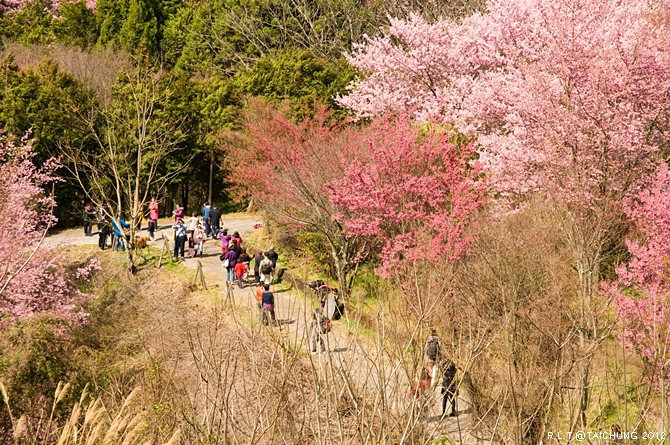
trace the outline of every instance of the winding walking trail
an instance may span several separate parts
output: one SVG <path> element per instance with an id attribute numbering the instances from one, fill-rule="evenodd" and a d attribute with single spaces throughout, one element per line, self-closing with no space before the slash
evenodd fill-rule
<path id="1" fill-rule="evenodd" d="M 385 406 L 392 410 L 406 409 L 412 402 L 407 396 L 410 384 L 400 362 L 379 351 L 370 338 L 363 337 L 357 320 L 345 317 L 333 324 L 332 332 L 326 336 L 329 354 L 306 355 L 306 360 L 311 359 L 319 372 L 331 372 L 338 373 L 360 387 L 365 386 L 385 395 Z M 283 340 L 309 353 L 308 326 L 316 303 L 291 287 L 287 292 L 278 288 L 275 294 L 275 310 L 279 325 L 278 334 Z M 473 444 L 479 441 L 468 432 L 473 422 L 466 398 L 459 397 L 458 407 L 459 416 L 440 418 L 441 408 L 441 395 L 438 386 L 428 391 L 429 402 L 428 409 L 424 414 L 426 427 L 436 439 L 447 435 L 452 443 Z M 228 289 L 219 257 L 221 250 L 219 240 L 210 240 L 205 243 L 204 256 L 184 259 L 186 267 L 195 270 L 199 261 L 202 266 L 207 285 L 220 289 L 222 301 L 227 297 Z M 47 243 L 63 245 L 98 245 L 97 231 L 90 237 L 85 236 L 82 228 L 61 231 L 47 238 Z M 232 288 L 235 307 L 248 311 L 249 321 L 256 318 L 257 306 L 254 294 L 255 287 L 251 286 L 240 289 L 235 284 Z M 230 217 L 222 217 L 222 228 L 227 228 L 230 233 L 238 231 L 243 239 L 260 221 L 252 216 Z M 170 241 L 172 237 L 171 219 L 159 220 L 159 230 L 156 234 L 156 241 L 149 244 L 161 249 L 163 233 Z M 163 260 L 171 261 L 172 252 L 167 252 Z M 138 235 L 147 236 L 146 227 Z M 266 250 L 268 246 L 256 246 Z"/>

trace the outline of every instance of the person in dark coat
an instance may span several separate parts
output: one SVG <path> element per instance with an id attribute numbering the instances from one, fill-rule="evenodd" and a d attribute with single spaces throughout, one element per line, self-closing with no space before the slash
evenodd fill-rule
<path id="1" fill-rule="evenodd" d="M 233 245 L 231 248 L 232 251 L 233 249 L 236 253 L 237 257 L 241 256 L 242 252 L 242 249 L 239 243 L 238 239 L 234 238 L 232 239 Z"/>
<path id="2" fill-rule="evenodd" d="M 260 283 L 260 274 L 259 270 L 260 268 L 260 264 L 264 257 L 263 254 L 262 250 L 258 250 L 254 258 L 254 277 L 256 284 Z"/>
<path id="3" fill-rule="evenodd" d="M 220 221 L 221 213 L 215 204 L 210 212 L 210 216 L 211 234 L 213 239 L 218 238 L 220 227 Z"/>
<path id="4" fill-rule="evenodd" d="M 442 393 L 443 397 L 442 406 L 442 416 L 446 416 L 446 407 L 448 402 L 451 401 L 451 410 L 449 416 L 458 416 L 456 409 L 456 399 L 457 391 L 455 379 L 456 375 L 456 368 L 453 362 L 446 358 L 440 365 L 443 376 L 442 385 Z"/>
<path id="5" fill-rule="evenodd" d="M 90 205 L 86 205 L 84 209 L 83 215 L 84 225 L 84 230 L 85 236 L 92 236 L 92 227 L 96 217 L 96 212 L 93 211 Z"/>
<path id="6" fill-rule="evenodd" d="M 108 219 L 101 219 L 98 224 L 99 243 L 98 244 L 100 249 L 105 250 L 107 242 L 107 237 L 112 233 L 112 229 L 111 224 Z"/>
<path id="7" fill-rule="evenodd" d="M 272 264 L 273 272 L 276 268 L 277 261 L 278 259 L 278 255 L 275 251 L 273 246 L 272 245 L 267 253 L 267 257 L 272 261 Z"/>

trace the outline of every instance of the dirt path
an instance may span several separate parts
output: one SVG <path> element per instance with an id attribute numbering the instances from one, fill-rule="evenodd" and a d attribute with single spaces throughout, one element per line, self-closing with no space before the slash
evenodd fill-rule
<path id="1" fill-rule="evenodd" d="M 275 288 L 276 315 L 279 322 L 277 332 L 286 342 L 306 352 L 319 372 L 338 373 L 357 385 L 373 385 L 377 393 L 383 390 L 387 407 L 393 411 L 407 409 L 413 402 L 406 396 L 410 385 L 400 363 L 379 352 L 370 339 L 362 336 L 360 327 L 355 320 L 346 317 L 334 323 L 332 331 L 326 337 L 329 354 L 309 355 L 308 326 L 316 303 L 292 289 L 286 290 Z M 459 416 L 440 418 L 441 408 L 441 395 L 437 386 L 427 392 L 429 399 L 428 412 L 424 413 L 426 426 L 436 438 L 447 434 L 454 443 L 471 444 L 477 441 L 466 431 L 472 422 L 466 398 L 459 397 Z M 184 259 L 185 266 L 195 271 L 200 261 L 208 287 L 218 289 L 221 294 L 221 299 L 225 301 L 229 290 L 225 282 L 225 272 L 219 259 L 221 251 L 219 240 L 209 240 L 205 244 L 203 257 Z M 236 308 L 245 312 L 250 322 L 258 317 L 253 285 L 240 289 L 235 285 L 231 289 Z M 85 245 L 98 245 L 98 235 L 94 230 L 92 237 L 86 237 L 81 228 L 61 232 L 47 238 L 49 244 Z M 230 233 L 237 231 L 244 237 L 260 221 L 253 217 L 222 218 L 223 227 L 228 229 Z M 172 239 L 171 219 L 160 220 L 156 240 L 149 244 L 160 249 L 163 234 Z M 165 257 L 169 262 L 172 255 L 170 251 Z M 148 235 L 145 227 L 140 236 Z M 270 246 L 257 246 L 265 250 Z"/>

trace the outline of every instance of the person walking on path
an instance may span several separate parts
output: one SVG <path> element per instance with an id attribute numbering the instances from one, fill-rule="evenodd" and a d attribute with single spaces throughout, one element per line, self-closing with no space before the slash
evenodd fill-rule
<path id="1" fill-rule="evenodd" d="M 259 285 L 256 286 L 255 294 L 258 305 L 258 322 L 259 324 L 263 323 L 264 317 L 264 312 L 262 302 L 262 295 L 264 291 L 264 287 Z"/>
<path id="2" fill-rule="evenodd" d="M 148 230 L 151 241 L 155 240 L 155 236 L 154 234 L 158 229 L 157 225 L 157 221 L 159 217 L 159 205 L 155 198 L 152 198 L 148 206 L 149 212 L 149 217 Z"/>
<path id="3" fill-rule="evenodd" d="M 267 257 L 272 261 L 272 266 L 273 272 L 275 272 L 278 258 L 278 254 L 277 254 L 274 249 L 274 245 L 273 247 L 272 245 L 267 253 Z"/>
<path id="4" fill-rule="evenodd" d="M 269 291 L 271 290 L 269 284 L 264 284 L 264 291 L 262 294 L 262 301 L 264 316 L 263 324 L 267 326 L 268 320 L 267 314 L 269 314 L 273 325 L 276 321 L 275 316 L 274 306 L 275 302 L 273 293 Z"/>
<path id="5" fill-rule="evenodd" d="M 218 236 L 220 228 L 220 222 L 221 212 L 218 210 L 216 205 L 213 205 L 210 214 L 210 219 L 211 231 L 212 239 L 216 239 Z"/>
<path id="6" fill-rule="evenodd" d="M 248 269 L 246 264 L 243 260 L 239 259 L 236 263 L 234 271 L 237 279 L 238 287 L 243 290 L 244 287 L 244 280 L 248 273 Z"/>
<path id="7" fill-rule="evenodd" d="M 242 253 L 242 249 L 237 239 L 233 238 L 232 240 L 231 238 L 231 243 L 229 246 L 229 250 L 234 250 L 236 253 L 238 257 L 240 257 Z"/>
<path id="8" fill-rule="evenodd" d="M 92 236 L 92 229 L 93 223 L 96 217 L 96 212 L 93 211 L 90 205 L 86 205 L 84 209 L 83 215 L 84 225 L 84 230 L 85 236 Z"/>
<path id="9" fill-rule="evenodd" d="M 310 348 L 311 354 L 325 353 L 326 351 L 325 337 L 330 330 L 330 320 L 325 315 L 320 307 L 317 307 L 312 314 L 312 319 L 310 327 Z M 320 344 L 320 351 L 316 350 Z"/>
<path id="10" fill-rule="evenodd" d="M 263 259 L 263 254 L 262 250 L 258 250 L 254 258 L 254 279 L 256 284 L 260 284 L 260 264 Z"/>
<path id="11" fill-rule="evenodd" d="M 209 202 L 206 202 L 202 210 L 203 223 L 206 235 L 209 236 L 211 232 L 210 219 L 211 208 Z"/>
<path id="12" fill-rule="evenodd" d="M 121 226 L 120 228 L 113 219 L 111 222 L 114 236 L 113 247 L 113 251 L 125 251 L 126 247 L 125 246 L 126 241 L 125 234 L 121 228 L 129 228 L 130 224 L 125 221 L 123 217 L 118 219 Z"/>
<path id="13" fill-rule="evenodd" d="M 442 351 L 441 346 L 437 332 L 435 329 L 431 329 L 431 335 L 426 341 L 424 348 L 424 359 L 430 371 L 431 376 L 436 376 L 437 366 L 441 361 L 442 357 Z M 433 378 L 431 383 L 433 386 L 436 382 Z"/>
<path id="14" fill-rule="evenodd" d="M 429 365 L 433 365 L 437 362 L 441 355 L 441 347 L 438 335 L 436 329 L 431 329 L 431 334 L 426 341 L 424 348 L 424 359 Z"/>
<path id="15" fill-rule="evenodd" d="M 260 274 L 261 272 L 260 278 L 263 283 L 267 284 L 271 284 L 273 280 L 272 271 L 272 261 L 267 257 L 267 253 L 265 253 L 263 259 L 260 263 Z"/>
<path id="16" fill-rule="evenodd" d="M 222 253 L 226 253 L 228 249 L 228 246 L 232 237 L 228 235 L 228 231 L 229 230 L 225 229 L 221 232 L 220 231 L 219 237 L 221 241 L 221 245 Z"/>
<path id="17" fill-rule="evenodd" d="M 224 255 L 224 264 L 226 268 L 226 279 L 227 283 L 233 284 L 235 280 L 234 269 L 237 263 L 237 253 L 233 250 L 228 250 Z"/>
<path id="18" fill-rule="evenodd" d="M 446 407 L 449 401 L 451 402 L 451 410 L 449 416 L 458 416 L 458 413 L 456 409 L 456 405 L 457 389 L 455 380 L 456 374 L 456 368 L 453 362 L 448 359 L 444 359 L 440 366 L 443 376 L 441 393 L 442 392 L 443 397 L 442 404 L 442 417 L 446 416 Z"/>
<path id="19" fill-rule="evenodd" d="M 237 245 L 240 246 L 242 245 L 242 239 L 238 231 L 235 231 L 232 236 L 232 240 L 233 238 L 235 240 Z"/>
<path id="20" fill-rule="evenodd" d="M 177 261 L 179 258 L 184 259 L 184 253 L 186 241 L 186 228 L 182 219 L 179 219 L 177 223 L 172 227 L 175 231 L 174 261 Z"/>

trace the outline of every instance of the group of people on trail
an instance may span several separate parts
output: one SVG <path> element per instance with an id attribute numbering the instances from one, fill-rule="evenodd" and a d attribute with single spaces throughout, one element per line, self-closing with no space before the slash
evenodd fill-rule
<path id="1" fill-rule="evenodd" d="M 188 257 L 195 257 L 199 253 L 201 257 L 204 255 L 204 244 L 209 237 L 215 239 L 219 236 L 221 218 L 221 214 L 216 205 L 212 206 L 207 202 L 203 207 L 200 216 L 194 211 L 189 219 L 184 220 L 185 208 L 176 203 L 173 213 L 175 220 L 173 227 L 175 244 L 174 251 L 174 261 L 185 258 L 186 245 L 188 244 Z"/>
<path id="2" fill-rule="evenodd" d="M 456 383 L 456 376 L 457 370 L 455 364 L 443 355 L 439 338 L 435 329 L 431 329 L 431 334 L 425 343 L 423 352 L 425 365 L 421 370 L 420 378 L 408 395 L 411 397 L 417 397 L 425 390 L 436 385 L 437 381 L 438 371 L 442 376 L 441 386 L 442 402 L 442 417 L 445 417 L 447 412 L 447 405 L 450 405 L 450 411 L 449 416 L 458 416 L 458 412 L 456 409 L 456 402 L 458 390 Z"/>
<path id="3" fill-rule="evenodd" d="M 125 221 L 123 215 L 118 218 L 119 224 L 114 220 L 100 207 L 94 211 L 91 205 L 85 205 L 83 212 L 83 227 L 85 236 L 92 236 L 92 228 L 95 223 L 98 230 L 98 245 L 101 250 L 106 250 L 108 237 L 112 236 L 111 243 L 113 251 L 125 251 L 127 238 L 126 240 L 125 232 L 121 229 L 129 228 L 130 224 Z"/>

